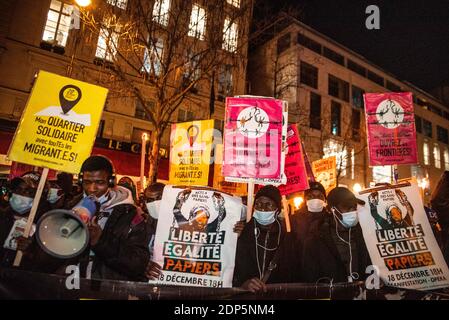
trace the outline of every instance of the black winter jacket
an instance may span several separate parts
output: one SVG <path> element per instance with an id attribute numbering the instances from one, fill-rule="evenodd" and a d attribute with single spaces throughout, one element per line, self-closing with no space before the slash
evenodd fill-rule
<path id="1" fill-rule="evenodd" d="M 233 287 L 240 287 L 246 281 L 255 277 L 260 279 L 260 274 L 259 267 L 262 271 L 264 249 L 258 246 L 259 260 L 257 262 L 256 253 L 256 245 L 255 220 L 253 219 L 247 223 L 238 240 L 237 247 L 233 283 Z M 294 271 L 290 260 L 293 254 L 292 249 L 291 233 L 286 233 L 283 221 L 279 221 L 281 228 L 281 236 L 278 250 L 266 251 L 265 265 L 265 269 L 267 269 L 274 256 L 276 251 L 279 251 L 276 261 L 276 266 L 271 273 L 266 283 L 286 283 L 291 282 Z M 273 248 L 277 246 L 278 242 L 278 235 L 279 225 L 275 222 L 270 229 L 266 248 Z M 257 231 L 258 237 L 258 243 L 265 246 L 266 233 L 260 228 L 258 229 L 262 231 Z"/>
<path id="2" fill-rule="evenodd" d="M 144 273 L 149 260 L 149 254 L 148 245 L 150 236 L 147 231 L 145 221 L 136 214 L 137 212 L 135 206 L 128 204 L 122 204 L 115 206 L 106 223 L 101 236 L 97 244 L 91 248 L 95 255 L 93 262 L 92 273 L 92 278 L 117 280 L 138 281 L 145 281 Z"/>
<path id="3" fill-rule="evenodd" d="M 326 278 L 333 279 L 333 282 L 348 282 L 348 263 L 345 263 L 337 247 L 336 241 L 339 241 L 336 235 L 335 222 L 331 214 L 321 214 L 319 215 L 313 215 L 308 220 L 307 232 L 301 236 L 302 247 L 301 264 L 301 271 L 300 278 L 295 280 L 302 282 L 314 283 L 321 279 Z M 365 243 L 360 225 L 351 228 L 351 235 L 353 250 L 353 272 L 359 273 L 359 281 L 366 278 L 365 270 L 371 263 Z M 349 247 L 341 242 L 339 245 L 349 253 Z M 349 239 L 343 237 L 346 241 Z"/>

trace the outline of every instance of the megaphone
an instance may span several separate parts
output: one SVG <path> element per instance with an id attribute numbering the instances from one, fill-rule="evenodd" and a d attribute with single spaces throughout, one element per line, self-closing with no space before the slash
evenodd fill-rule
<path id="1" fill-rule="evenodd" d="M 66 259 L 76 257 L 85 250 L 89 243 L 89 232 L 87 227 L 87 223 L 96 211 L 94 200 L 86 196 L 80 206 L 70 210 L 57 209 L 49 211 L 42 216 L 37 223 L 36 228 L 36 239 L 38 244 L 45 252 L 54 257 L 61 259 Z"/>

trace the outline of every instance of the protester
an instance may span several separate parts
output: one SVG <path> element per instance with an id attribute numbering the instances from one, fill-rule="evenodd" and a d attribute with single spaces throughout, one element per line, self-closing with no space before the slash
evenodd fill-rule
<path id="1" fill-rule="evenodd" d="M 136 186 L 134 182 L 130 177 L 124 176 L 119 180 L 118 185 L 126 188 L 131 191 L 134 202 L 137 204 L 137 195 Z"/>
<path id="2" fill-rule="evenodd" d="M 163 192 L 165 185 L 157 182 L 150 185 L 144 190 L 144 200 L 146 204 L 146 209 L 148 213 L 148 216 L 146 220 L 147 231 L 150 237 L 149 246 L 150 257 L 153 257 L 154 241 L 157 227 L 157 223 L 159 216 L 159 210 Z"/>
<path id="3" fill-rule="evenodd" d="M 112 163 L 106 158 L 102 156 L 92 156 L 84 161 L 79 178 L 79 183 L 83 186 L 84 196 L 95 196 L 98 202 L 98 209 L 88 225 L 90 234 L 90 248 L 93 254 L 92 278 L 139 281 L 144 279 L 143 275 L 149 259 L 148 247 L 149 237 L 146 231 L 144 219 L 137 212 L 131 191 L 115 184 L 115 177 Z"/>
<path id="4" fill-rule="evenodd" d="M 291 217 L 291 222 L 292 228 L 298 238 L 305 234 L 310 225 L 315 223 L 315 221 L 321 219 L 328 214 L 326 207 L 326 193 L 323 185 L 319 182 L 309 181 L 309 189 L 304 191 L 305 205 L 301 206 Z"/>
<path id="5" fill-rule="evenodd" d="M 57 181 L 48 181 L 49 187 L 48 196 L 47 194 L 47 199 L 50 205 L 51 209 L 60 209 L 64 208 L 65 204 L 66 197 L 64 192 Z"/>
<path id="6" fill-rule="evenodd" d="M 23 233 L 16 228 L 18 223 L 23 220 L 25 224 L 30 213 L 37 190 L 41 174 L 37 172 L 28 172 L 19 177 L 15 178 L 11 180 L 9 188 L 11 192 L 9 199 L 9 205 L 0 216 L 0 264 L 3 266 L 12 266 L 18 249 L 22 251 L 24 255 L 23 260 L 22 267 L 29 269 L 39 270 L 39 266 L 33 262 L 35 250 L 31 245 L 33 241 L 32 237 L 26 239 L 22 237 Z M 34 221 L 36 221 L 51 208 L 47 200 L 48 186 L 46 183 L 36 213 Z"/>
<path id="7" fill-rule="evenodd" d="M 327 198 L 330 214 L 327 214 L 315 223 L 310 225 L 304 240 L 304 245 L 301 258 L 302 268 L 301 280 L 305 282 L 314 283 L 320 282 L 326 280 L 329 282 L 344 282 L 364 279 L 366 267 L 371 264 L 368 252 L 363 237 L 361 228 L 358 222 L 358 217 L 357 204 L 364 204 L 364 201 L 357 199 L 349 189 L 342 187 L 337 187 L 330 191 Z"/>
<path id="8" fill-rule="evenodd" d="M 252 292 L 262 291 L 266 291 L 266 283 L 275 283 L 290 282 L 292 274 L 290 269 L 291 265 L 289 261 L 292 253 L 290 244 L 292 243 L 286 235 L 284 224 L 280 221 L 279 216 L 282 207 L 281 200 L 281 196 L 278 188 L 269 185 L 263 187 L 257 192 L 254 203 L 254 208 L 253 217 L 245 227 L 241 235 L 238 240 L 235 263 L 233 286 L 237 287 L 241 287 Z"/>
<path id="9" fill-rule="evenodd" d="M 301 206 L 291 217 L 291 222 L 295 253 L 291 258 L 291 263 L 295 265 L 294 269 L 295 271 L 294 277 L 295 281 L 299 282 L 303 280 L 301 277 L 302 275 L 302 259 L 308 258 L 302 256 L 302 251 L 304 246 L 304 242 L 308 234 L 309 230 L 313 229 L 322 224 L 324 219 L 330 215 L 326 208 L 326 194 L 324 186 L 320 182 L 309 181 L 309 189 L 304 191 L 305 205 Z"/>

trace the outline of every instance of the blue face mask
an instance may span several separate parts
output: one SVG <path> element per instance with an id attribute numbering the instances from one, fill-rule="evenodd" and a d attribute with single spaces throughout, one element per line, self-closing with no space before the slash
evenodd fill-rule
<path id="1" fill-rule="evenodd" d="M 355 211 L 353 211 L 347 212 L 342 214 L 342 222 L 345 227 L 350 228 L 356 226 L 358 223 L 358 213 L 356 209 Z"/>
<path id="2" fill-rule="evenodd" d="M 55 188 L 50 188 L 48 194 L 47 199 L 51 204 L 55 204 L 60 198 L 61 200 L 62 194 L 58 196 L 59 189 Z"/>
<path id="3" fill-rule="evenodd" d="M 254 210 L 253 216 L 259 224 L 263 225 L 267 225 L 271 224 L 275 221 L 276 217 L 277 210 L 273 211 L 264 211 Z"/>
<path id="4" fill-rule="evenodd" d="M 24 196 L 13 193 L 9 201 L 10 204 L 12 209 L 19 214 L 23 214 L 29 211 L 32 207 L 33 201 L 35 199 L 28 197 Z"/>
<path id="5" fill-rule="evenodd" d="M 342 213 L 336 208 L 334 206 L 333 209 L 339 212 L 342 216 L 341 221 L 337 216 L 337 218 L 344 227 L 349 228 L 356 226 L 358 223 L 358 210 Z"/>

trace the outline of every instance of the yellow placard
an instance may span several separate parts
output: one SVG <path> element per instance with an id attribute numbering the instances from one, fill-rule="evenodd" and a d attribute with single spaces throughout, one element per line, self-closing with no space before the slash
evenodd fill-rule
<path id="1" fill-rule="evenodd" d="M 218 143 L 215 147 L 215 153 L 214 171 L 213 188 L 238 196 L 243 196 L 247 195 L 247 183 L 240 183 L 226 182 L 222 174 L 223 152 L 223 145 Z"/>
<path id="2" fill-rule="evenodd" d="M 214 120 L 204 120 L 202 121 L 197 121 L 173 124 L 171 130 L 171 143 L 170 162 L 169 183 L 176 185 L 185 185 L 208 186 L 209 167 L 211 163 L 211 153 L 213 137 L 214 124 Z"/>
<path id="3" fill-rule="evenodd" d="M 312 163 L 312 168 L 315 179 L 323 185 L 327 194 L 331 190 L 337 186 L 336 157 L 332 156 L 327 158 L 317 160 Z"/>
<path id="4" fill-rule="evenodd" d="M 14 136 L 8 155 L 9 159 L 15 161 L 41 167 L 73 173 L 78 173 L 84 160 L 89 157 L 93 146 L 108 90 L 101 87 L 51 73 L 40 71 Z"/>

